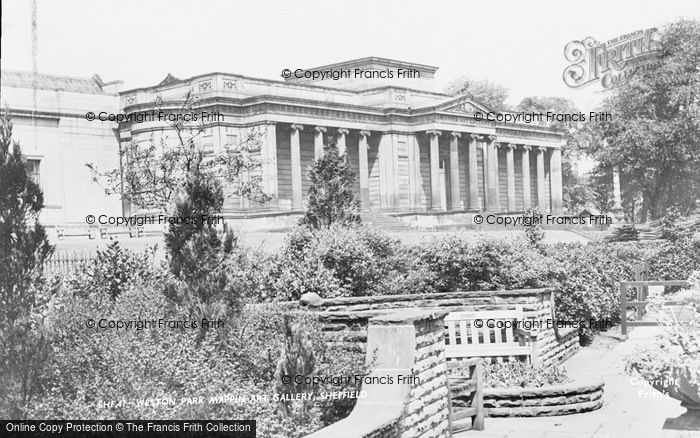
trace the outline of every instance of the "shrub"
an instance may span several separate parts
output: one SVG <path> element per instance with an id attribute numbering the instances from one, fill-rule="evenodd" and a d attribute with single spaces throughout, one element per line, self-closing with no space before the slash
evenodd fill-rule
<path id="1" fill-rule="evenodd" d="M 47 320 L 61 347 L 48 359 L 40 380 L 42 391 L 29 406 L 28 417 L 44 419 L 65 418 L 88 419 L 92 418 L 205 419 L 247 418 L 257 419 L 259 437 L 301 437 L 338 418 L 327 414 L 347 415 L 349 400 L 326 400 L 310 406 L 305 417 L 299 415 L 300 402 L 289 402 L 286 412 L 276 398 L 275 366 L 285 348 L 284 309 L 273 305 L 244 307 L 240 314 L 222 316 L 224 327 L 215 329 L 153 328 L 112 330 L 101 328 L 85 329 L 86 319 L 121 321 L 192 320 L 185 310 L 159 292 L 159 280 L 146 284 L 134 285 L 113 299 L 107 294 L 76 295 L 65 288 L 52 302 Z M 325 374 L 362 373 L 363 356 L 353 352 L 336 353 L 326 349 L 317 320 L 309 314 L 291 314 L 289 323 L 299 328 L 299 336 L 310 341 L 316 361 L 316 372 Z M 180 404 L 181 397 L 204 397 L 205 404 Z M 147 398 L 173 399 L 176 403 L 154 404 L 142 403 Z M 226 401 L 212 401 L 209 397 L 230 396 Z M 111 406 L 100 402 L 116 402 Z"/>
<path id="2" fill-rule="evenodd" d="M 544 238 L 544 231 L 541 224 L 541 221 L 533 219 L 537 218 L 538 219 L 542 216 L 538 209 L 530 209 L 525 212 L 525 216 L 532 218 L 532 220 L 524 222 L 524 230 L 526 237 L 530 244 L 538 248 L 540 248 L 541 243 Z"/>
<path id="3" fill-rule="evenodd" d="M 69 288 L 77 295 L 86 296 L 92 293 L 103 293 L 115 299 L 133 284 L 147 281 L 163 276 L 162 270 L 154 266 L 155 247 L 141 252 L 137 252 L 123 249 L 117 241 L 109 244 L 105 250 L 97 250 L 95 259 L 83 264 L 81 269 L 75 269 L 65 281 L 69 284 Z"/>
<path id="4" fill-rule="evenodd" d="M 571 380 L 568 375 L 566 369 L 557 365 L 546 367 L 542 364 L 534 365 L 519 361 L 510 361 L 506 362 L 498 362 L 485 365 L 483 370 L 484 380 L 484 386 L 494 388 L 525 387 L 539 387 L 566 383 Z"/>
<path id="5" fill-rule="evenodd" d="M 582 345 L 589 343 L 595 331 L 591 326 L 591 322 L 600 322 L 607 325 L 620 323 L 619 282 L 632 279 L 634 265 L 644 260 L 645 255 L 636 244 L 590 243 L 588 245 L 572 244 L 557 244 L 547 248 L 548 255 L 557 265 L 553 273 L 552 286 L 555 290 L 556 311 L 557 319 L 582 323 L 579 332 Z"/>
<path id="6" fill-rule="evenodd" d="M 370 294 L 386 274 L 388 269 L 388 261 L 397 249 L 397 242 L 377 231 L 364 226 L 346 227 L 338 225 L 333 225 L 326 229 L 314 230 L 304 227 L 297 228 L 289 235 L 284 249 L 271 273 L 271 280 L 267 285 L 274 290 L 270 295 L 287 299 L 297 299 L 306 292 L 314 292 L 325 298 L 340 296 L 358 296 Z"/>
<path id="7" fill-rule="evenodd" d="M 700 301 L 700 289 L 696 286 L 692 289 L 650 299 L 649 311 L 657 316 L 658 321 L 663 329 L 662 333 L 649 343 L 639 346 L 632 354 L 625 358 L 627 373 L 638 373 L 654 386 L 672 394 L 676 398 L 680 394 L 673 394 L 677 389 L 677 384 L 674 380 L 679 378 L 678 371 L 683 370 L 688 373 L 690 383 L 694 385 L 700 385 L 700 322 L 696 320 L 688 321 L 678 321 L 663 309 L 667 302 L 671 302 L 697 308 Z"/>
<path id="8" fill-rule="evenodd" d="M 537 249 L 523 240 L 510 241 L 503 239 L 481 239 L 476 242 L 471 242 L 459 236 L 455 235 L 450 237 L 432 240 L 413 247 L 411 251 L 431 273 L 435 292 L 445 292 L 459 290 L 495 290 L 544 287 L 547 283 L 550 262 Z"/>
<path id="9" fill-rule="evenodd" d="M 665 242 L 655 256 L 651 258 L 649 265 L 650 275 L 651 279 L 668 280 L 679 280 L 688 278 L 693 271 L 700 270 L 700 233 L 693 234 L 680 232 L 676 234 L 677 240 Z"/>

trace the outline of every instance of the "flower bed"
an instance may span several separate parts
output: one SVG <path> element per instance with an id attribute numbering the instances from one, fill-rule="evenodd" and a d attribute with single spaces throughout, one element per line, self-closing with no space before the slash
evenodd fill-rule
<path id="1" fill-rule="evenodd" d="M 600 408 L 603 403 L 603 390 L 604 382 L 600 379 L 582 379 L 572 382 L 565 369 L 559 366 L 551 366 L 533 365 L 518 361 L 500 363 L 486 364 L 483 371 L 484 386 L 483 397 L 486 416 L 497 417 L 508 417 L 512 416 L 527 417 L 564 415 L 591 411 Z M 459 400 L 457 407 L 463 402 Z"/>
<path id="2" fill-rule="evenodd" d="M 586 412 L 598 409 L 603 405 L 604 382 L 600 379 L 583 379 L 562 384 L 534 387 L 489 388 L 484 390 L 484 406 L 486 410 L 486 415 L 492 417 L 508 417 L 512 416 L 525 417 L 565 415 Z"/>

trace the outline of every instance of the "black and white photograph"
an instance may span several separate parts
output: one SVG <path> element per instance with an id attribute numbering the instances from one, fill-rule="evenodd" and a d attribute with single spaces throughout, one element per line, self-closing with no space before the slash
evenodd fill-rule
<path id="1" fill-rule="evenodd" d="M 699 0 L 537 1 L 262 0 L 1 0 L 0 76 L 0 437 L 272 438 L 700 438 L 700 4 Z"/>

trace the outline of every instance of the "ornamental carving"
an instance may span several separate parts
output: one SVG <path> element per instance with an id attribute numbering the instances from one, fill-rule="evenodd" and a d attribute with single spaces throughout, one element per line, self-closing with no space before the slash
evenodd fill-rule
<path id="1" fill-rule="evenodd" d="M 477 111 L 481 111 L 477 107 L 472 104 L 468 102 L 460 102 L 460 103 L 445 109 L 445 111 L 454 113 L 471 114 Z"/>

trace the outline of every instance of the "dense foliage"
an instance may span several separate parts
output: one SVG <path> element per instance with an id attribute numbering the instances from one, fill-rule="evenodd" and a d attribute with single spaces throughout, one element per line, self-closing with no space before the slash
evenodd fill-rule
<path id="1" fill-rule="evenodd" d="M 287 371 L 296 374 L 365 374 L 364 355 L 358 352 L 328 345 L 323 341 L 317 319 L 308 314 L 292 314 L 274 305 L 248 305 L 236 313 L 222 314 L 216 325 L 205 327 L 201 319 L 194 319 L 187 308 L 168 298 L 163 292 L 174 279 L 166 268 L 151 267 L 148 275 L 120 283 L 116 291 L 109 287 L 88 288 L 112 261 L 102 256 L 89 270 L 76 273 L 65 281 L 47 309 L 47 325 L 50 329 L 52 345 L 60 346 L 44 357 L 45 364 L 37 378 L 37 397 L 27 404 L 23 417 L 42 419 L 63 418 L 212 419 L 249 418 L 258 420 L 258 434 L 265 437 L 303 436 L 348 414 L 354 404 L 354 399 L 306 401 L 281 400 L 278 395 L 291 393 L 280 382 L 278 372 L 282 359 L 294 353 L 291 347 L 303 340 L 310 365 L 303 369 L 288 366 Z M 302 389 L 311 394 L 357 388 L 340 388 L 321 385 Z M 162 327 L 162 321 L 193 321 L 197 321 L 198 327 Z M 133 322 L 129 327 L 106 327 L 109 321 Z M 0 414 L 4 418 L 9 416 L 5 406 Z M 94 321 L 97 327 L 91 327 L 87 321 Z M 191 402 L 200 396 L 204 402 Z"/>
<path id="2" fill-rule="evenodd" d="M 663 392 L 668 393 L 675 398 L 683 399 L 678 390 L 684 379 L 696 388 L 700 387 L 700 323 L 696 320 L 685 320 L 676 316 L 680 305 L 686 312 L 695 310 L 696 314 L 700 309 L 700 273 L 695 273 L 695 285 L 693 289 L 674 294 L 652 299 L 648 309 L 657 315 L 658 320 L 664 330 L 661 335 L 648 344 L 638 347 L 636 351 L 626 358 L 626 369 L 628 373 L 641 375 L 650 384 Z"/>
<path id="3" fill-rule="evenodd" d="M 661 218 L 668 207 L 678 204 L 686 211 L 694 205 L 700 191 L 700 80 L 697 69 L 700 64 L 700 23 L 696 20 L 679 20 L 668 25 L 661 30 L 658 59 L 653 64 L 631 67 L 626 71 L 629 82 L 615 90 L 602 109 L 612 114 L 611 120 L 600 123 L 595 131 L 602 141 L 590 142 L 592 152 L 603 167 L 620 169 L 623 201 L 629 217 L 645 219 L 648 215 L 653 219 Z"/>
<path id="4" fill-rule="evenodd" d="M 0 393 L 5 394 L 0 400 L 0 409 L 9 413 L 9 417 L 18 418 L 24 415 L 25 406 L 30 403 L 38 390 L 36 377 L 50 348 L 49 341 L 50 335 L 44 325 L 44 310 L 50 295 L 43 277 L 43 264 L 52 255 L 53 247 L 49 245 L 44 228 L 39 222 L 38 217 L 43 205 L 43 194 L 39 187 L 28 174 L 20 145 L 12 140 L 12 125 L 9 115 L 4 113 L 0 122 Z"/>
<path id="5" fill-rule="evenodd" d="M 565 368 L 558 366 L 533 365 L 522 361 L 509 361 L 507 362 L 498 362 L 485 365 L 483 370 L 484 386 L 488 388 L 538 387 L 547 386 L 565 383 L 571 381 Z"/>
<path id="6" fill-rule="evenodd" d="M 309 189 L 306 212 L 301 221 L 302 224 L 315 229 L 328 227 L 334 224 L 338 224 L 346 226 L 360 223 L 360 218 L 357 213 L 359 202 L 353 188 L 355 176 L 345 155 L 340 155 L 334 144 L 326 148 L 323 156 L 316 160 L 309 172 L 309 178 L 311 185 Z"/>

